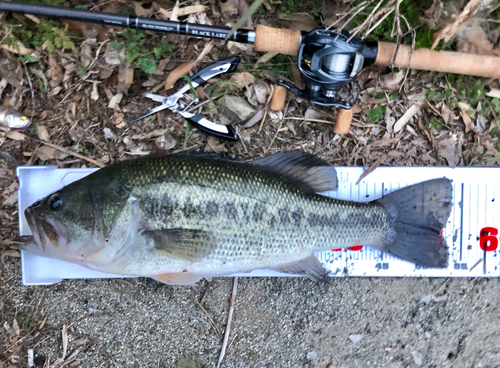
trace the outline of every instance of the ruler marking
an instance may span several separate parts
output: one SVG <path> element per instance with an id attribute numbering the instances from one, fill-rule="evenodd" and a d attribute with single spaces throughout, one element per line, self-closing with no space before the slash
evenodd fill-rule
<path id="1" fill-rule="evenodd" d="M 461 211 L 460 216 L 460 225 L 461 229 L 460 244 L 460 261 L 462 261 L 462 256 L 463 236 L 463 230 L 464 232 L 463 223 L 464 203 L 464 183 L 462 183 L 461 186 L 461 198 L 460 207 Z"/>
<path id="2" fill-rule="evenodd" d="M 487 253 L 486 251 L 487 247 L 485 246 L 484 254 L 483 259 L 484 259 L 483 270 L 483 274 L 486 275 L 487 271 Z M 488 206 L 487 202 L 488 200 L 487 191 L 487 185 L 485 185 L 485 225 L 486 223 L 486 214 L 488 213 L 487 208 L 488 210 Z M 478 201 L 478 207 L 479 205 L 479 199 Z M 479 184 L 478 185 L 479 187 Z"/>

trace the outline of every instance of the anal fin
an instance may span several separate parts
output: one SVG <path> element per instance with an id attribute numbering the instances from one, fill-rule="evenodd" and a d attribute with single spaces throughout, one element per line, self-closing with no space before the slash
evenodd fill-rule
<path id="1" fill-rule="evenodd" d="M 282 265 L 271 269 L 284 273 L 297 274 L 306 276 L 313 281 L 326 281 L 328 278 L 327 271 L 314 255 L 311 256 L 300 261 Z"/>
<path id="2" fill-rule="evenodd" d="M 191 285 L 196 283 L 201 280 L 204 276 L 194 273 L 185 272 L 181 273 L 165 273 L 151 276 L 154 280 L 170 285 Z"/>

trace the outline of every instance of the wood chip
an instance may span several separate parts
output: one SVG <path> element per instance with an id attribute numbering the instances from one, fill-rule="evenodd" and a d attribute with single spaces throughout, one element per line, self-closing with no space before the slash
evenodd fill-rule
<path id="1" fill-rule="evenodd" d="M 176 22 L 178 21 L 178 17 L 180 5 L 179 0 L 176 0 L 176 2 L 172 11 L 170 15 L 170 21 L 174 21 Z"/>
<path id="2" fill-rule="evenodd" d="M 254 69 L 259 67 L 257 66 L 261 63 L 265 64 L 266 63 L 273 58 L 279 53 L 276 52 L 267 52 L 267 53 L 261 56 L 257 61 L 254 66 Z"/>
<path id="3" fill-rule="evenodd" d="M 202 51 L 199 55 L 197 59 L 195 60 L 195 64 L 197 64 L 201 61 L 205 59 L 206 56 L 210 53 L 214 46 L 214 41 L 211 41 L 207 43 Z"/>
<path id="4" fill-rule="evenodd" d="M 64 360 L 66 356 L 67 352 L 68 342 L 67 325 L 63 325 L 62 332 L 62 339 L 63 349 L 62 360 Z"/>
<path id="5" fill-rule="evenodd" d="M 366 176 L 367 176 L 381 164 L 387 157 L 387 155 L 386 154 L 382 154 L 365 172 L 361 175 L 356 183 L 357 186 Z"/>
<path id="6" fill-rule="evenodd" d="M 417 104 L 412 105 L 403 115 L 394 125 L 394 133 L 400 132 L 420 110 L 421 108 L 421 104 L 415 103 Z"/>

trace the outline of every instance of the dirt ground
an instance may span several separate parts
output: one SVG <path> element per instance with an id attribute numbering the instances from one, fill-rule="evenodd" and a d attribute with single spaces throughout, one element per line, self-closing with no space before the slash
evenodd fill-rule
<path id="1" fill-rule="evenodd" d="M 218 278 L 192 286 L 172 287 L 147 279 L 71 280 L 48 286 L 22 286 L 20 255 L 13 242 L 18 230 L 16 166 L 23 165 L 55 165 L 61 168 L 97 167 L 143 155 L 199 150 L 248 160 L 278 152 L 298 149 L 315 154 L 335 166 L 499 166 L 500 88 L 498 80 L 372 67 L 365 68 L 357 80 L 360 92 L 350 133 L 338 136 L 331 131 L 336 109 L 318 107 L 289 95 L 285 110 L 278 113 L 269 111 L 253 122 L 235 122 L 224 113 L 219 97 L 225 94 L 237 95 L 257 110 L 267 111 L 272 81 L 281 76 L 300 84 L 292 58 L 278 56 L 265 60 L 249 46 L 168 35 L 161 37 L 153 32 L 129 33 L 103 26 L 89 27 L 72 22 L 44 24 L 20 15 L 3 17 L 2 24 L 0 59 L 0 106 L 13 108 L 33 118 L 34 124 L 23 134 L 0 129 L 0 368 L 28 367 L 28 353 L 32 349 L 35 367 L 216 367 L 228 318 L 233 278 Z M 240 278 L 227 353 L 220 367 L 348 367 L 500 367 L 499 279 L 383 278 L 334 278 L 323 284 L 300 278 Z M 190 74 L 212 62 L 235 54 L 243 58 L 237 72 L 217 78 L 196 93 L 205 104 L 195 111 L 214 121 L 237 126 L 241 139 L 231 143 L 202 133 L 169 111 L 132 123 L 128 122 L 153 104 L 140 96 L 144 91 L 168 95 L 187 82 L 180 78 L 173 89 L 165 90 L 165 80 L 184 63 L 199 59 Z M 342 15 L 353 14 L 361 2 L 313 2 L 301 5 L 290 0 L 255 13 L 249 26 L 264 24 L 308 30 L 320 24 L 342 26 Z M 489 9 L 470 13 L 459 33 L 446 48 L 497 56 L 500 30 L 495 22 L 480 23 L 477 18 L 498 20 L 498 10 L 488 2 Z M 148 17 L 166 16 L 159 9 L 173 9 L 176 3 L 165 0 L 134 2 L 112 1 L 55 1 L 49 2 L 118 13 L 129 11 Z M 207 8 L 180 19 L 229 27 L 244 12 L 243 1 L 207 2 Z M 450 2 L 426 1 L 415 19 L 435 31 L 451 20 L 450 14 L 461 14 L 469 1 L 457 1 L 451 12 Z M 367 31 L 378 19 L 364 24 L 371 10 L 360 11 L 361 20 L 345 29 Z M 378 18 L 395 10 L 395 2 L 384 1 Z M 380 39 L 391 33 L 392 20 L 377 34 Z M 403 114 L 412 108 L 415 113 L 402 125 Z M 21 41 L 28 52 L 11 47 Z M 403 42 L 413 43 L 405 28 Z M 415 42 L 423 42 L 416 27 Z M 407 11 L 416 2 L 404 2 Z M 184 6 L 199 5 L 188 1 Z"/>

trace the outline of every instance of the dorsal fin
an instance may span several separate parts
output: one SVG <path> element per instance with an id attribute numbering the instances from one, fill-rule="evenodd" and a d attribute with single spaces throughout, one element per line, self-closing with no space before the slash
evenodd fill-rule
<path id="1" fill-rule="evenodd" d="M 319 193 L 331 190 L 336 190 L 338 186 L 338 182 L 336 170 L 325 161 L 311 154 L 300 151 L 293 151 L 289 152 L 279 152 L 270 156 L 249 162 L 256 165 L 269 167 L 282 174 L 295 179 L 304 184 L 312 192 Z"/>

